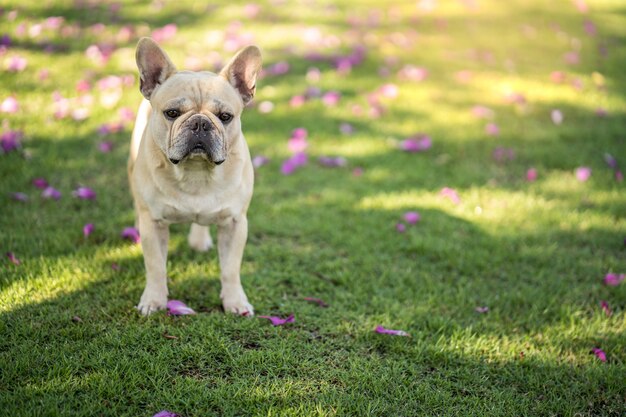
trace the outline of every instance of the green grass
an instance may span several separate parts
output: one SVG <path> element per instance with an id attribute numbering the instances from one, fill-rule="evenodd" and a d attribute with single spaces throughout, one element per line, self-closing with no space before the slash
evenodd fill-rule
<path id="1" fill-rule="evenodd" d="M 90 415 L 151 416 L 164 408 L 186 416 L 393 416 L 435 415 L 620 416 L 626 414 L 626 283 L 614 288 L 601 285 L 606 272 L 626 273 L 626 191 L 602 159 L 608 151 L 626 168 L 626 10 L 619 0 L 588 0 L 590 11 L 582 15 L 570 1 L 481 1 L 479 10 L 466 10 L 460 1 L 440 2 L 430 13 L 411 3 L 348 2 L 262 3 L 258 17 L 246 18 L 243 6 L 220 0 L 207 8 L 203 2 L 122 2 L 117 14 L 104 4 L 89 9 L 72 2 L 2 2 L 1 27 L 14 41 L 0 62 L 15 54 L 29 59 L 23 73 L 0 72 L 0 101 L 14 93 L 22 108 L 17 114 L 0 114 L 10 128 L 24 131 L 23 150 L 0 156 L 0 410 L 14 416 Z M 101 92 L 94 88 L 90 117 L 82 122 L 53 118 L 53 92 L 76 98 L 75 84 L 82 78 L 94 82 L 110 74 L 136 76 L 133 57 L 136 38 L 173 21 L 178 27 L 177 36 L 163 45 L 179 68 L 192 56 L 211 69 L 217 56 L 228 59 L 221 37 L 235 19 L 263 50 L 267 67 L 284 59 L 292 65 L 289 73 L 260 80 L 256 101 L 272 100 L 276 107 L 268 115 L 250 107 L 242 118 L 251 153 L 272 159 L 257 171 L 255 194 L 249 213 L 250 232 L 242 269 L 244 285 L 258 315 L 296 315 L 296 323 L 275 329 L 265 320 L 223 315 L 219 298 L 219 267 L 215 254 L 194 254 L 186 245 L 186 226 L 173 225 L 169 260 L 170 294 L 200 312 L 196 317 L 171 318 L 162 313 L 144 319 L 135 310 L 145 281 L 141 248 L 119 239 L 120 231 L 134 221 L 125 168 L 131 127 L 102 139 L 96 132 L 100 124 L 117 120 L 119 107 L 135 108 L 141 100 L 137 84 L 124 88 L 121 100 L 111 109 L 101 106 Z M 366 45 L 366 60 L 347 74 L 338 74 L 328 62 L 308 62 L 302 34 L 314 26 L 331 42 L 325 53 L 348 53 L 353 45 Z M 279 174 L 291 130 L 298 127 L 308 128 L 310 164 L 289 177 Z M 325 107 L 317 99 L 292 109 L 288 99 L 307 90 L 306 70 L 314 65 L 323 72 L 318 87 L 343 93 L 338 107 Z M 385 100 L 386 112 L 379 120 L 367 116 L 367 95 L 385 83 L 397 84 L 399 97 Z M 56 14 L 76 29 L 66 37 L 50 31 L 31 39 L 28 27 Z M 396 143 L 421 131 L 433 137 L 433 148 L 421 154 L 402 153 Z M 107 65 L 96 65 L 84 55 L 88 46 L 96 42 L 115 43 L 118 48 Z M 501 133 L 497 138 L 484 134 L 487 121 L 473 118 L 470 110 L 477 103 L 492 108 Z M 64 194 L 59 202 L 42 200 L 30 180 L 43 176 Z M 422 82 L 400 80 L 396 72 L 406 64 L 425 67 L 430 75 Z M 420 211 L 422 221 L 400 235 L 394 226 L 408 210 Z M 321 155 L 345 155 L 348 168 L 324 169 L 314 161 Z M 91 186 L 98 194 L 96 201 L 80 201 L 70 195 L 78 185 Z M 496 147 L 513 148 L 515 160 L 496 163 L 491 154 Z M 377 325 L 410 332 L 410 339 L 373 333 Z M 503 94 L 513 91 L 526 95 L 526 106 L 505 103 Z M 443 187 L 455 188 L 462 199 L 458 206 L 438 194 Z M 589 182 L 577 182 L 574 172 L 579 165 L 593 168 Z M 103 139 L 115 142 L 113 153 L 101 154 L 96 145 Z M 551 71 L 566 71 L 569 81 L 559 85 L 550 80 Z M 566 119 L 558 127 L 550 121 L 551 109 L 561 109 Z M 562 56 L 579 49 L 581 63 L 568 66 Z M 307 296 L 323 298 L 331 307 L 324 309 L 301 300 Z M 11 200 L 10 193 L 21 191 L 31 196 L 27 204 Z M 531 166 L 539 171 L 537 182 L 527 182 L 524 175 Z M 596 346 L 607 352 L 606 364 L 589 353 Z M 131 39 L 116 37 L 127 24 L 136 29 Z M 342 121 L 355 125 L 354 135 L 339 134 Z M 472 71 L 470 83 L 455 81 L 460 70 Z M 94 222 L 95 234 L 84 240 L 82 226 Z M 587 19 L 598 27 L 595 37 L 583 31 Z M 387 58 L 391 75 L 386 79 L 377 74 Z M 607 318 L 598 304 L 607 300 L 614 314 Z M 13 251 L 22 263 L 13 266 L 3 254 Z M 88 28 L 99 21 L 106 25 L 100 34 Z M 593 114 L 599 106 L 608 110 L 605 119 Z M 41 82 L 37 74 L 46 67 L 51 75 Z M 349 19 L 378 24 L 350 26 Z M 20 24 L 26 24 L 26 35 L 14 35 Z M 53 44 L 54 52 L 43 52 L 41 43 Z M 353 114 L 353 105 L 364 107 L 365 115 Z M 475 313 L 476 306 L 489 306 L 487 314 Z M 570 85 L 577 78 L 583 83 L 579 91 Z M 19 10 L 13 21 L 7 12 Z"/>

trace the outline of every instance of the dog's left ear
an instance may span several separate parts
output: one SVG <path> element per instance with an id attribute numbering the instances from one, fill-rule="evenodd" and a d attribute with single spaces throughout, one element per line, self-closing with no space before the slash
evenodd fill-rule
<path id="1" fill-rule="evenodd" d="M 242 98 L 244 105 L 248 104 L 254 96 L 256 87 L 256 79 L 262 63 L 261 53 L 258 47 L 254 46 L 248 46 L 237 53 L 221 71 L 220 76 L 224 77 L 239 93 Z"/>
<path id="2" fill-rule="evenodd" d="M 140 75 L 140 91 L 148 101 L 156 88 L 177 71 L 167 54 L 163 51 L 155 41 L 150 38 L 144 37 L 138 43 L 136 51 L 136 61 Z"/>

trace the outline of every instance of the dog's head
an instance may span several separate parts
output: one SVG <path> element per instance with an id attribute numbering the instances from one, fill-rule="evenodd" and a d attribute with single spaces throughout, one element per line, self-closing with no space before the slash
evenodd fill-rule
<path id="1" fill-rule="evenodd" d="M 246 47 L 237 53 L 219 74 L 208 72 L 177 71 L 166 53 L 151 38 L 142 38 L 137 45 L 136 58 L 140 76 L 140 91 L 150 101 L 153 111 L 147 126 L 152 136 L 169 160 L 174 164 L 187 160 L 201 158 L 218 165 L 225 161 L 228 155 L 229 144 L 238 138 L 241 132 L 240 117 L 244 106 L 254 97 L 256 78 L 261 66 L 261 55 L 259 49 L 255 46 Z"/>

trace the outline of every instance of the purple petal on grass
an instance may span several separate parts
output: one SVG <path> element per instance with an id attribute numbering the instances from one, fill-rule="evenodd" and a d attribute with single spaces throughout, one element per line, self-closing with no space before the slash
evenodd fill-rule
<path id="1" fill-rule="evenodd" d="M 410 336 L 408 333 L 402 330 L 395 330 L 387 329 L 380 325 L 376 327 L 375 332 L 381 334 L 386 334 L 398 336 L 402 336 L 406 337 Z"/>
<path id="2" fill-rule="evenodd" d="M 485 106 L 481 105 L 475 105 L 471 110 L 473 116 L 477 118 L 489 119 L 493 118 L 494 114 L 493 110 Z"/>
<path id="3" fill-rule="evenodd" d="M 346 158 L 340 156 L 336 157 L 322 156 L 318 158 L 318 162 L 323 166 L 328 167 L 343 167 L 347 165 L 347 161 Z"/>
<path id="4" fill-rule="evenodd" d="M 167 304 L 168 315 L 193 315 L 197 313 L 181 301 L 177 300 L 169 300 Z"/>
<path id="5" fill-rule="evenodd" d="M 537 178 L 538 174 L 537 175 L 537 171 L 535 168 L 531 168 L 527 170 L 526 175 L 526 180 L 530 182 L 534 182 Z"/>
<path id="6" fill-rule="evenodd" d="M 440 196 L 450 199 L 454 204 L 459 204 L 461 200 L 457 192 L 453 189 L 448 187 L 444 187 L 440 192 Z"/>
<path id="7" fill-rule="evenodd" d="M 583 182 L 587 181 L 590 177 L 592 172 L 592 169 L 588 167 L 580 167 L 576 169 L 575 173 L 577 180 Z"/>
<path id="8" fill-rule="evenodd" d="M 329 91 L 322 96 L 322 101 L 325 105 L 329 106 L 333 106 L 337 105 L 341 97 L 341 94 L 337 91 Z"/>
<path id="9" fill-rule="evenodd" d="M 626 274 L 621 274 L 609 273 L 605 275 L 604 280 L 604 284 L 610 286 L 617 286 L 622 282 L 623 282 L 626 277 Z"/>
<path id="10" fill-rule="evenodd" d="M 329 306 L 329 305 L 322 300 L 318 298 L 310 297 L 303 297 L 304 300 L 318 304 L 321 307 L 325 308 Z"/>
<path id="11" fill-rule="evenodd" d="M 51 199 L 58 200 L 61 198 L 61 194 L 58 190 L 51 186 L 47 186 L 42 192 L 41 197 L 47 199 Z"/>
<path id="12" fill-rule="evenodd" d="M 606 359 L 606 354 L 602 349 L 598 348 L 593 348 L 591 352 L 589 353 L 593 353 L 600 361 L 605 362 L 606 362 L 607 358 Z"/>
<path id="13" fill-rule="evenodd" d="M 339 127 L 340 132 L 345 135 L 350 135 L 354 133 L 355 131 L 354 127 L 350 124 L 345 122 L 342 122 Z"/>
<path id="14" fill-rule="evenodd" d="M 36 187 L 42 189 L 46 189 L 49 185 L 46 179 L 42 178 L 36 178 L 32 180 L 32 184 Z"/>
<path id="15" fill-rule="evenodd" d="M 258 168 L 269 163 L 270 159 L 262 155 L 257 155 L 252 159 L 252 163 L 255 168 Z"/>
<path id="16" fill-rule="evenodd" d="M 11 194 L 11 198 L 16 201 L 25 202 L 27 202 L 29 199 L 28 195 L 27 195 L 24 193 L 18 192 L 16 192 Z"/>
<path id="17" fill-rule="evenodd" d="M 21 261 L 17 258 L 13 252 L 7 252 L 6 255 L 10 261 L 11 262 L 15 265 L 20 265 L 21 263 Z"/>
<path id="18" fill-rule="evenodd" d="M 602 309 L 606 316 L 611 316 L 612 314 L 612 312 L 609 305 L 605 300 L 601 300 L 600 305 Z"/>
<path id="19" fill-rule="evenodd" d="M 152 38 L 157 42 L 163 42 L 171 39 L 176 36 L 177 30 L 177 25 L 173 24 L 168 24 L 163 27 L 156 29 L 152 32 Z"/>
<path id="20" fill-rule="evenodd" d="M 406 225 L 404 223 L 398 222 L 400 223 L 397 223 L 395 227 L 396 227 L 396 231 L 400 233 L 404 233 L 406 230 Z"/>
<path id="21" fill-rule="evenodd" d="M 410 224 L 415 224 L 420 221 L 421 217 L 419 213 L 414 211 L 409 211 L 404 214 L 403 217 L 406 222 Z"/>
<path id="22" fill-rule="evenodd" d="M 112 150 L 114 145 L 112 141 L 101 141 L 100 143 L 99 141 L 98 147 L 99 151 L 103 153 L 110 153 Z"/>
<path id="23" fill-rule="evenodd" d="M 137 244 L 140 242 L 140 238 L 139 231 L 134 227 L 128 227 L 124 228 L 120 236 L 124 239 L 130 240 Z"/>
<path id="24" fill-rule="evenodd" d="M 72 194 L 76 197 L 82 199 L 88 200 L 92 200 L 96 198 L 96 194 L 91 188 L 87 187 L 78 187 Z"/>
<path id="25" fill-rule="evenodd" d="M 155 414 L 153 417 L 180 417 L 179 414 L 174 413 L 167 410 L 163 410 Z"/>
<path id="26" fill-rule="evenodd" d="M 23 135 L 21 131 L 10 130 L 5 132 L 0 135 L 0 151 L 7 153 L 15 150 L 21 147 L 21 143 L 20 141 Z"/>
<path id="27" fill-rule="evenodd" d="M 295 318 L 293 314 L 291 314 L 286 318 L 284 319 L 280 317 L 276 316 L 259 316 L 257 317 L 262 318 L 270 320 L 273 326 L 281 326 L 287 323 L 291 323 L 295 321 Z"/>
<path id="28" fill-rule="evenodd" d="M 94 224 L 90 223 L 84 225 L 83 230 L 84 237 L 86 238 L 93 232 L 94 228 Z"/>
<path id="29" fill-rule="evenodd" d="M 419 134 L 403 140 L 400 144 L 400 149 L 407 152 L 421 152 L 430 149 L 432 146 L 432 139 L 427 135 L 423 134 Z"/>
<path id="30" fill-rule="evenodd" d="M 299 152 L 301 153 L 297 153 L 290 158 L 284 161 L 281 167 L 281 173 L 284 175 L 289 175 L 293 173 L 296 169 L 302 166 L 307 164 L 308 160 L 307 154 L 303 152 Z"/>
<path id="31" fill-rule="evenodd" d="M 623 174 L 620 170 L 616 170 L 615 173 L 615 178 L 618 182 L 622 182 L 624 180 L 624 176 Z"/>
<path id="32" fill-rule="evenodd" d="M 475 309 L 476 312 L 482 314 L 487 313 L 489 311 L 489 307 L 485 306 L 477 306 Z"/>

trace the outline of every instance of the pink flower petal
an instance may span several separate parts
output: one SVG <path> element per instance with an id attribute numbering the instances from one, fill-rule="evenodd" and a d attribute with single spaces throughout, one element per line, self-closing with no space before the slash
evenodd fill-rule
<path id="1" fill-rule="evenodd" d="M 325 308 L 329 305 L 322 300 L 318 298 L 310 297 L 303 297 L 304 300 L 318 304 L 319 306 Z"/>
<path id="2" fill-rule="evenodd" d="M 281 167 L 281 173 L 284 175 L 289 175 L 293 173 L 296 169 L 307 164 L 308 162 L 308 156 L 303 152 L 297 153 L 290 158 L 284 161 Z"/>
<path id="3" fill-rule="evenodd" d="M 375 332 L 381 334 L 385 334 L 399 336 L 409 337 L 410 335 L 406 332 L 402 330 L 395 330 L 387 329 L 380 325 L 376 327 Z"/>
<path id="4" fill-rule="evenodd" d="M 601 361 L 604 362 L 607 360 L 606 355 L 604 351 L 598 348 L 593 348 L 591 352 L 592 353 Z"/>
<path id="5" fill-rule="evenodd" d="M 8 130 L 10 131 L 3 132 L 0 136 L 0 153 L 8 153 L 18 149 L 22 146 L 20 141 L 23 135 L 22 131 L 18 131 Z"/>
<path id="6" fill-rule="evenodd" d="M 396 224 L 396 231 L 400 233 L 404 233 L 406 230 L 406 226 L 405 224 L 400 222 Z"/>
<path id="7" fill-rule="evenodd" d="M 291 323 L 295 321 L 295 318 L 293 314 L 290 314 L 286 319 L 276 316 L 259 316 L 257 317 L 262 318 L 270 320 L 273 326 L 281 326 L 287 323 Z"/>
<path id="8" fill-rule="evenodd" d="M 137 244 L 140 242 L 140 235 L 138 230 L 134 227 L 128 227 L 124 228 L 120 236 L 124 239 L 130 240 Z"/>
<path id="9" fill-rule="evenodd" d="M 177 300 L 169 300 L 167 304 L 168 315 L 193 315 L 197 313 L 181 301 Z"/>
<path id="10" fill-rule="evenodd" d="M 49 185 L 46 179 L 42 178 L 36 178 L 32 180 L 32 184 L 36 187 L 42 189 L 44 189 L 48 187 Z"/>
<path id="11" fill-rule="evenodd" d="M 7 252 L 6 255 L 8 257 L 9 261 L 13 263 L 15 265 L 20 265 L 21 263 L 21 261 L 17 258 L 13 252 Z"/>
<path id="12" fill-rule="evenodd" d="M 473 107 L 471 111 L 473 116 L 477 118 L 488 119 L 490 119 L 494 117 L 494 111 L 491 109 L 485 106 L 479 105 L 477 105 Z"/>
<path id="13" fill-rule="evenodd" d="M 610 286 L 617 286 L 622 282 L 623 282 L 626 277 L 626 274 L 621 274 L 609 273 L 605 275 L 604 280 L 604 284 Z"/>
<path id="14" fill-rule="evenodd" d="M 382 96 L 386 98 L 392 99 L 397 97 L 399 93 L 399 91 L 398 87 L 394 84 L 389 83 L 382 86 L 378 89 L 378 93 Z"/>
<path id="15" fill-rule="evenodd" d="M 515 159 L 515 152 L 513 149 L 509 148 L 500 147 L 496 147 L 493 152 L 492 155 L 494 160 L 499 163 L 504 163 L 508 161 L 511 161 Z"/>
<path id="16" fill-rule="evenodd" d="M 262 155 L 257 155 L 252 159 L 252 163 L 255 168 L 258 168 L 269 163 L 270 159 Z"/>
<path id="17" fill-rule="evenodd" d="M 440 192 L 440 196 L 450 199 L 454 204 L 458 204 L 462 201 L 461 200 L 457 192 L 453 189 L 448 187 L 444 187 Z"/>
<path id="18" fill-rule="evenodd" d="M 487 313 L 489 311 L 489 307 L 485 306 L 479 306 L 475 308 L 475 310 L 476 312 L 482 314 Z"/>
<path id="19" fill-rule="evenodd" d="M 91 188 L 87 187 L 78 187 L 72 194 L 79 199 L 92 200 L 96 198 L 96 194 Z"/>
<path id="20" fill-rule="evenodd" d="M 100 143 L 99 141 L 98 147 L 99 151 L 103 153 L 110 153 L 112 150 L 114 146 L 113 142 L 111 141 L 101 141 Z"/>
<path id="21" fill-rule="evenodd" d="M 333 106 L 337 105 L 341 97 L 340 93 L 336 91 L 329 91 L 322 96 L 322 101 L 325 105 L 329 106 Z"/>
<path id="22" fill-rule="evenodd" d="M 527 170 L 526 175 L 526 180 L 530 182 L 532 182 L 536 181 L 538 174 L 537 175 L 537 171 L 535 168 L 531 168 Z"/>
<path id="23" fill-rule="evenodd" d="M 612 312 L 609 306 L 608 302 L 604 301 L 606 300 L 601 300 L 600 304 L 602 309 L 606 316 L 611 316 L 612 314 Z"/>
<path id="24" fill-rule="evenodd" d="M 178 414 L 171 412 L 167 410 L 163 410 L 154 415 L 153 417 L 180 417 Z"/>
<path id="25" fill-rule="evenodd" d="M 345 122 L 342 122 L 339 127 L 339 131 L 343 134 L 346 135 L 350 135 L 354 133 L 355 131 L 354 127 L 350 124 Z"/>
<path id="26" fill-rule="evenodd" d="M 610 154 L 609 153 L 605 153 L 604 155 L 604 159 L 608 166 L 613 169 L 616 169 L 618 166 L 617 160 Z"/>
<path id="27" fill-rule="evenodd" d="M 41 197 L 45 199 L 51 199 L 58 200 L 61 198 L 61 194 L 58 190 L 51 186 L 47 186 L 42 192 Z"/>
<path id="28" fill-rule="evenodd" d="M 415 224 L 420 221 L 421 217 L 419 213 L 414 211 L 408 211 L 410 212 L 406 212 L 403 216 L 404 220 L 409 224 Z"/>
<path id="29" fill-rule="evenodd" d="M 161 28 L 155 29 L 152 33 L 152 38 L 158 43 L 170 40 L 170 39 L 174 38 L 177 32 L 177 26 L 174 24 L 168 24 Z"/>
<path id="30" fill-rule="evenodd" d="M 27 195 L 24 193 L 18 192 L 16 192 L 11 194 L 11 198 L 16 201 L 25 202 L 27 202 L 29 199 L 28 195 Z"/>
<path id="31" fill-rule="evenodd" d="M 576 169 L 575 173 L 577 180 L 583 182 L 587 181 L 590 177 L 592 172 L 592 169 L 588 167 L 580 167 Z"/>
<path id="32" fill-rule="evenodd" d="M 498 136 L 499 134 L 499 128 L 497 124 L 493 123 L 488 123 L 485 128 L 485 132 L 489 135 L 492 136 Z"/>
<path id="33" fill-rule="evenodd" d="M 20 107 L 18 102 L 16 98 L 12 96 L 3 100 L 0 104 L 0 112 L 5 113 L 13 114 L 18 112 Z"/>
<path id="34" fill-rule="evenodd" d="M 413 153 L 417 152 L 421 152 L 430 149 L 432 146 L 432 139 L 428 135 L 422 134 L 418 134 L 400 142 L 400 149 L 404 151 Z"/>
<path id="35" fill-rule="evenodd" d="M 89 224 L 84 225 L 83 230 L 84 237 L 86 238 L 92 233 L 94 229 L 94 225 L 91 223 L 87 223 Z"/>

